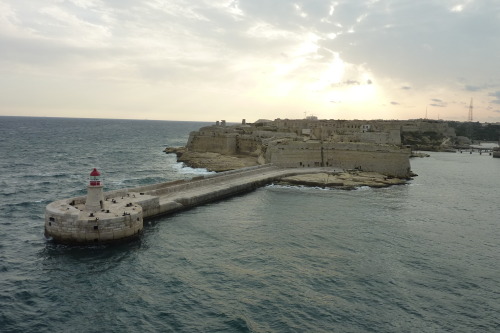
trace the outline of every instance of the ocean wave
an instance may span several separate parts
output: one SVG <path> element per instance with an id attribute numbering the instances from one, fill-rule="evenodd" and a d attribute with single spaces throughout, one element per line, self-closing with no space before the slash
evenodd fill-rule
<path id="1" fill-rule="evenodd" d="M 90 164 L 100 166 L 105 175 L 105 191 L 111 186 L 124 187 L 127 176 L 134 177 L 133 182 L 181 179 L 206 174 L 207 170 L 187 168 L 165 156 L 160 149 L 146 149 L 167 141 L 171 146 L 189 133 L 180 123 L 98 120 L 24 119 L 20 123 L 52 124 L 30 139 L 31 155 L 14 150 L 18 162 L 26 162 L 31 166 L 13 168 L 13 161 L 2 169 L 0 204 L 0 306 L 2 314 L 2 330 L 8 332 L 50 332 L 67 330 L 116 332 L 129 330 L 140 331 L 310 332 L 351 331 L 391 332 L 402 331 L 447 331 L 452 332 L 497 331 L 500 323 L 496 315 L 500 309 L 495 293 L 499 280 L 496 268 L 499 251 L 497 213 L 494 203 L 499 185 L 497 177 L 483 177 L 498 170 L 498 160 L 483 158 L 469 165 L 470 156 L 433 153 L 431 159 L 412 160 L 412 167 L 421 175 L 405 187 L 352 191 L 294 186 L 272 185 L 230 200 L 204 206 L 190 211 L 145 221 L 144 236 L 130 243 L 110 245 L 64 246 L 43 238 L 45 204 L 49 201 L 85 194 Z M 39 155 L 60 146 L 69 151 L 59 159 Z M 110 154 L 116 145 L 127 145 L 134 154 Z M 93 145 L 104 131 L 106 144 Z M 159 124 L 152 131 L 150 124 Z M 149 135 L 129 135 L 139 132 Z"/>
<path id="2" fill-rule="evenodd" d="M 20 202 L 11 204 L 10 206 L 13 207 L 27 207 L 31 206 L 34 202 L 28 201 L 24 201 L 26 202 Z"/>
<path id="3" fill-rule="evenodd" d="M 1 193 L 0 192 L 0 196 L 6 197 L 10 197 L 19 195 L 23 191 L 19 191 L 12 189 L 8 189 Z"/>
<path id="4" fill-rule="evenodd" d="M 304 191 L 311 190 L 330 191 L 335 190 L 335 188 L 329 187 L 309 186 L 303 185 L 277 184 L 272 183 L 272 184 L 267 185 L 266 187 L 278 189 L 292 189 Z"/>
<path id="5" fill-rule="evenodd" d="M 202 168 L 192 168 L 184 165 L 186 164 L 179 162 L 171 166 L 173 169 L 182 174 L 188 174 L 203 175 L 214 174 L 217 172 L 206 170 L 208 169 Z"/>
<path id="6" fill-rule="evenodd" d="M 373 189 L 369 186 L 358 186 L 354 188 L 355 190 L 360 191 L 365 191 Z"/>
<path id="7" fill-rule="evenodd" d="M 107 189 L 117 189 L 127 187 L 134 187 L 138 186 L 151 184 L 160 183 L 168 181 L 165 177 L 159 176 L 148 176 L 144 177 L 136 177 L 124 179 L 110 180 L 104 183 Z"/>
<path id="8" fill-rule="evenodd" d="M 30 179 L 33 178 L 57 178 L 55 179 L 64 178 L 68 178 L 73 177 L 76 175 L 67 173 L 63 173 L 57 172 L 59 173 L 42 173 L 22 175 L 20 178 Z"/>

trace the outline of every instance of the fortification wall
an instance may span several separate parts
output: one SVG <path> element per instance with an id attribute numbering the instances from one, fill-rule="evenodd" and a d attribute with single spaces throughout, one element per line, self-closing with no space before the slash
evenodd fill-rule
<path id="1" fill-rule="evenodd" d="M 258 138 L 254 136 L 250 135 L 240 135 L 237 139 L 237 150 L 239 154 L 244 154 L 251 155 L 255 156 L 257 151 L 259 151 L 261 147 L 261 140 Z"/>
<path id="2" fill-rule="evenodd" d="M 392 145 L 401 145 L 401 139 L 399 130 L 392 130 L 388 132 L 359 132 L 348 134 L 339 135 L 341 134 L 335 134 L 331 135 L 329 139 L 334 142 L 344 142 L 355 143 L 357 142 L 373 144 Z"/>
<path id="3" fill-rule="evenodd" d="M 333 167 L 345 169 L 352 169 L 356 168 L 366 171 L 371 171 L 395 177 L 408 177 L 410 174 L 409 150 L 387 145 L 380 145 L 361 143 L 350 143 L 312 142 L 289 142 L 281 144 L 274 144 L 267 149 L 265 157 L 267 162 L 282 167 Z"/>
<path id="4" fill-rule="evenodd" d="M 282 144 L 272 144 L 268 146 L 265 155 L 266 162 L 271 163 L 280 167 L 284 167 L 288 168 L 295 167 L 318 167 L 322 166 L 321 149 L 321 144 L 319 141 L 311 142 L 290 141 Z"/>
<path id="5" fill-rule="evenodd" d="M 294 138 L 298 137 L 297 132 L 299 130 L 289 131 L 279 131 L 281 132 L 273 131 L 262 131 L 258 130 L 253 132 L 253 135 L 259 138 Z"/>
<path id="6" fill-rule="evenodd" d="M 383 144 L 400 145 L 401 141 L 400 130 L 389 130 L 386 132 L 362 132 L 357 134 L 361 142 L 373 143 L 378 144 Z"/>
<path id="7" fill-rule="evenodd" d="M 220 133 L 215 131 L 213 132 L 191 132 L 186 148 L 190 151 L 197 152 L 211 152 L 223 154 L 237 154 L 237 133 Z"/>
<path id="8" fill-rule="evenodd" d="M 359 169 L 365 171 L 377 172 L 385 175 L 404 178 L 410 176 L 410 171 L 411 171 L 408 154 L 403 152 L 385 152 L 363 151 L 351 150 L 325 149 L 324 152 L 325 163 L 330 166 L 345 169 Z"/>

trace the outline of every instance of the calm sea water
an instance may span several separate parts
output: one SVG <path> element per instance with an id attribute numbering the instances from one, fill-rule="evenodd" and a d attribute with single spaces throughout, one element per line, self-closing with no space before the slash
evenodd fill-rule
<path id="1" fill-rule="evenodd" d="M 434 153 L 428 158 L 412 160 L 412 169 L 419 175 L 408 185 L 379 189 L 362 188 L 352 191 L 294 187 L 269 186 L 247 194 L 148 222 L 142 239 L 127 244 L 108 246 L 71 247 L 53 244 L 43 238 L 43 217 L 45 205 L 54 200 L 83 194 L 88 175 L 94 166 L 102 170 L 107 190 L 191 177 L 205 171 L 184 168 L 163 151 L 164 146 L 185 145 L 189 132 L 207 124 L 180 122 L 0 117 L 0 332 L 440 332 L 500 332 L 500 196 L 500 159 L 477 154 Z"/>

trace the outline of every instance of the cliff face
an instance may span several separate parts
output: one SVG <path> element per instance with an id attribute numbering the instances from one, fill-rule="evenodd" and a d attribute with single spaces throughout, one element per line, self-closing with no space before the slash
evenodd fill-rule
<path id="1" fill-rule="evenodd" d="M 409 159 L 410 150 L 396 145 L 401 143 L 399 130 L 394 125 L 382 127 L 376 132 L 376 127 L 358 120 L 359 124 L 342 121 L 321 121 L 299 120 L 287 121 L 278 120 L 271 122 L 230 126 L 210 126 L 191 133 L 185 149 L 177 151 L 179 160 L 189 165 L 219 171 L 234 169 L 239 167 L 270 163 L 283 167 L 332 167 L 377 172 L 385 175 L 405 178 L 411 175 Z"/>

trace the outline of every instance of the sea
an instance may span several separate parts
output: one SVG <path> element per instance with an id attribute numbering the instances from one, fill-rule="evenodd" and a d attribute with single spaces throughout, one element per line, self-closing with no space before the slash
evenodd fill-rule
<path id="1" fill-rule="evenodd" d="M 485 153 L 429 153 L 431 157 L 411 159 L 411 168 L 416 175 L 408 184 L 379 189 L 363 187 L 352 190 L 270 185 L 245 194 L 146 222 L 143 235 L 138 240 L 118 245 L 68 246 L 56 244 L 44 237 L 44 211 L 47 204 L 56 200 L 85 194 L 89 175 L 94 167 L 101 171 L 106 190 L 191 178 L 210 173 L 206 170 L 188 168 L 163 152 L 165 147 L 185 145 L 190 132 L 211 123 L 138 120 L 0 117 L 0 332 L 397 332 L 500 332 L 500 160 Z"/>

